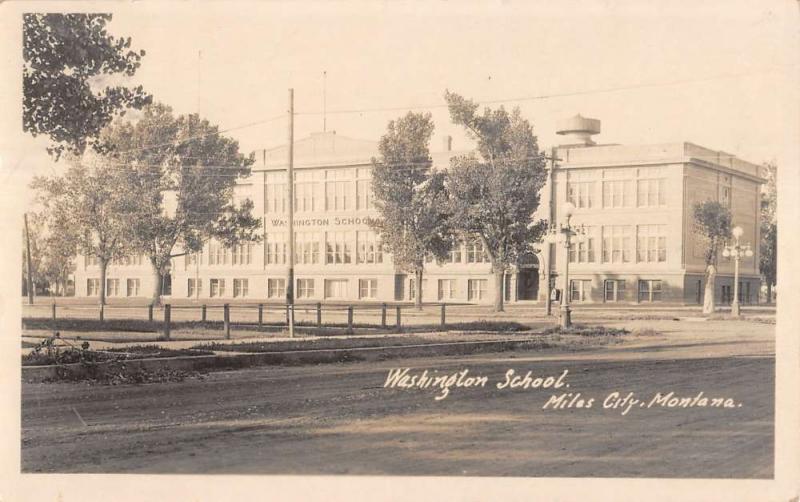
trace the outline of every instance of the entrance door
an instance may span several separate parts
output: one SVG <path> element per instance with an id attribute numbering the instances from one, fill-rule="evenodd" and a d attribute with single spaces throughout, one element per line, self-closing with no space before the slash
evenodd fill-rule
<path id="1" fill-rule="evenodd" d="M 519 300 L 536 300 L 538 295 L 539 278 L 538 269 L 520 269 L 518 273 L 517 290 Z"/>

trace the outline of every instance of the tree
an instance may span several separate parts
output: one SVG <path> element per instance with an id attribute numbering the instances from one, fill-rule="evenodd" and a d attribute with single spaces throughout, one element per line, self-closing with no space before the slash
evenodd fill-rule
<path id="1" fill-rule="evenodd" d="M 52 243 L 62 239 L 67 241 L 53 256 L 54 265 L 67 267 L 67 263 L 57 263 L 60 259 L 59 254 L 68 252 L 69 246 L 75 245 L 86 257 L 96 257 L 100 270 L 100 282 L 99 293 L 101 306 L 106 304 L 106 274 L 109 263 L 129 255 L 131 251 L 129 206 L 133 199 L 120 170 L 102 156 L 87 156 L 83 158 L 70 157 L 70 166 L 63 176 L 50 178 L 36 177 L 32 183 L 32 188 L 38 192 L 38 200 L 43 206 L 56 231 Z"/>
<path id="2" fill-rule="evenodd" d="M 117 113 L 124 114 L 127 107 L 140 108 L 151 101 L 151 97 L 139 86 L 131 88 L 120 85 L 107 85 L 99 91 L 95 88 L 101 85 L 105 75 L 134 75 L 146 51 L 130 51 L 131 38 L 115 38 L 106 31 L 106 23 L 112 19 L 112 14 L 36 14 L 23 14 L 23 129 L 35 136 L 41 134 L 48 135 L 54 143 L 48 150 L 58 159 L 65 149 L 77 155 L 82 154 L 88 142 L 95 138 Z"/>
<path id="3" fill-rule="evenodd" d="M 761 235 L 759 268 L 767 287 L 767 301 L 772 302 L 772 292 L 777 280 L 777 219 L 776 215 L 777 205 L 777 166 L 773 164 L 764 165 L 767 182 L 761 194 L 760 231 Z"/>
<path id="4" fill-rule="evenodd" d="M 694 204 L 694 224 L 696 236 L 705 241 L 706 245 L 704 254 L 706 270 L 706 280 L 704 293 L 703 314 L 712 314 L 715 309 L 715 284 L 716 268 L 719 251 L 731 234 L 731 214 L 728 208 L 716 201 L 706 201 Z"/>
<path id="5" fill-rule="evenodd" d="M 545 229 L 545 221 L 532 221 L 532 215 L 539 205 L 540 193 L 546 179 L 546 162 L 543 152 L 539 151 L 537 140 L 528 121 L 522 118 L 520 111 L 517 107 L 510 114 L 502 107 L 496 110 L 486 109 L 479 115 L 477 104 L 447 90 L 445 97 L 453 123 L 463 126 L 470 137 L 477 142 L 477 152 L 452 159 L 447 176 L 447 187 L 450 195 L 455 226 L 466 234 L 477 236 L 482 242 L 491 262 L 495 280 L 495 311 L 503 311 L 503 285 L 506 272 L 525 252 L 530 252 L 534 243 L 539 241 Z"/>
<path id="6" fill-rule="evenodd" d="M 23 295 L 28 295 L 29 303 L 33 303 L 31 299 L 35 296 L 36 291 L 41 289 L 43 278 L 43 265 L 42 252 L 44 247 L 43 238 L 44 227 L 43 222 L 44 219 L 41 214 L 33 213 L 28 213 L 27 218 L 27 224 L 22 234 L 23 242 L 23 254 L 22 261 L 23 265 L 22 272 L 22 289 Z M 31 278 L 30 282 L 32 286 L 29 289 L 28 276 L 28 263 L 30 263 Z M 30 260 L 28 260 L 27 251 L 30 250 Z"/>
<path id="7" fill-rule="evenodd" d="M 116 168 L 124 178 L 128 192 L 132 197 L 128 229 L 133 248 L 148 257 L 154 272 L 153 303 L 160 304 L 163 278 L 169 269 L 172 258 L 200 251 L 207 240 L 214 238 L 227 247 L 259 240 L 260 219 L 252 217 L 253 202 L 247 199 L 237 205 L 234 199 L 234 187 L 238 179 L 249 176 L 253 158 L 240 155 L 237 141 L 219 135 L 219 129 L 195 114 L 174 117 L 171 108 L 161 103 L 145 107 L 142 118 L 135 123 L 119 120 L 106 129 L 102 137 L 112 153 Z"/>
<path id="8" fill-rule="evenodd" d="M 65 295 L 70 274 L 74 272 L 75 264 L 74 260 L 77 253 L 77 241 L 72 233 L 70 216 L 65 214 L 50 214 L 47 223 L 47 235 L 44 240 L 43 265 L 42 272 L 48 283 L 54 286 L 54 294 Z"/>
<path id="9" fill-rule="evenodd" d="M 371 225 L 380 234 L 381 243 L 392 255 L 395 266 L 399 270 L 413 273 L 415 278 L 415 305 L 417 309 L 422 309 L 422 281 L 425 263 L 430 259 L 444 260 L 450 251 L 453 239 L 443 173 L 431 171 L 432 162 L 429 151 L 429 144 L 434 128 L 430 113 L 425 114 L 409 112 L 404 116 L 389 122 L 386 132 L 380 140 L 379 147 L 380 157 L 372 159 L 372 188 L 379 217 Z"/>

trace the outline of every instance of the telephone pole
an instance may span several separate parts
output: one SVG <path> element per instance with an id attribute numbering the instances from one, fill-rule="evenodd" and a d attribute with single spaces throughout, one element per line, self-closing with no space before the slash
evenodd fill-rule
<path id="1" fill-rule="evenodd" d="M 557 148 L 553 147 L 551 150 L 551 157 L 544 157 L 551 161 L 551 166 L 548 172 L 548 180 L 547 184 L 550 192 L 548 199 L 548 221 L 552 224 L 555 217 L 555 206 L 556 194 L 554 190 L 554 179 L 556 166 L 557 156 Z M 552 315 L 552 294 L 551 285 L 553 250 L 553 244 L 547 243 L 545 278 L 546 276 L 546 294 L 545 303 L 547 316 Z"/>
<path id="2" fill-rule="evenodd" d="M 287 321 L 289 332 L 289 338 L 294 337 L 294 224 L 293 220 L 294 214 L 294 188 L 293 165 L 294 110 L 293 103 L 293 89 L 289 88 L 289 95 L 288 126 L 288 166 L 287 170 L 288 222 L 288 269 L 286 289 L 286 297 L 288 309 L 288 317 Z"/>
<path id="3" fill-rule="evenodd" d="M 28 222 L 27 213 L 24 213 L 24 220 L 26 240 L 27 279 L 27 288 L 28 300 L 30 305 L 34 304 L 34 297 L 32 273 L 32 262 L 31 253 L 30 238 Z"/>

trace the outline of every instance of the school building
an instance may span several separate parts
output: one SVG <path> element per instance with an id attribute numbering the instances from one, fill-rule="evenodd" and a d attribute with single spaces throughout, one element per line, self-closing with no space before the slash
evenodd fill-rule
<path id="1" fill-rule="evenodd" d="M 561 223 L 563 203 L 570 201 L 576 206 L 571 223 L 584 226 L 588 237 L 570 252 L 570 294 L 573 302 L 610 303 L 666 302 L 692 304 L 701 302 L 704 276 L 703 242 L 694 234 L 692 208 L 696 202 L 712 199 L 731 207 L 734 224 L 745 229 L 741 241 L 752 245 L 755 255 L 740 262 L 741 301 L 756 302 L 760 281 L 758 267 L 760 168 L 728 154 L 687 143 L 641 146 L 595 144 L 592 137 L 600 132 L 600 121 L 576 116 L 561 124 L 562 144 L 553 149 L 557 161 L 544 188 L 537 217 Z M 368 222 L 376 217 L 371 190 L 371 159 L 378 155 L 377 142 L 323 132 L 294 142 L 295 194 L 295 293 L 298 301 L 413 301 L 414 276 L 397 271 Z M 255 301 L 280 301 L 285 300 L 287 261 L 287 147 L 259 150 L 250 177 L 236 186 L 235 198 L 253 200 L 256 214 L 263 218 L 263 241 L 227 249 L 212 241 L 200 253 L 175 259 L 164 284 L 166 297 L 186 299 L 239 299 Z M 424 301 L 491 303 L 494 278 L 488 258 L 479 240 L 467 239 L 453 248 L 446 264 L 428 263 L 423 284 Z M 563 288 L 560 275 L 567 252 L 561 244 L 540 244 L 540 252 L 526 257 L 506 275 L 504 289 L 507 302 L 543 302 L 549 292 L 548 283 Z M 106 285 L 107 296 L 148 297 L 152 289 L 153 275 L 146 259 L 138 257 L 110 265 Z M 77 296 L 99 295 L 99 272 L 95 259 L 79 257 L 75 278 Z M 731 301 L 733 262 L 720 257 L 716 286 L 718 301 Z M 446 169 L 452 156 L 465 153 L 453 151 L 449 137 L 432 154 L 434 167 Z"/>

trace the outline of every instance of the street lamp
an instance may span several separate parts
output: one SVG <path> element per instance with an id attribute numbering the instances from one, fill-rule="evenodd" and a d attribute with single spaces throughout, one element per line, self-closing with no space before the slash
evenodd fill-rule
<path id="1" fill-rule="evenodd" d="M 586 238 L 584 225 L 575 226 L 570 223 L 575 207 L 571 202 L 567 202 L 561 207 L 565 218 L 565 223 L 559 223 L 558 226 L 551 224 L 545 239 L 546 242 L 552 244 L 559 243 L 563 243 L 565 248 L 564 273 L 564 286 L 561 300 L 560 311 L 560 326 L 568 329 L 571 325 L 571 312 L 569 304 L 570 297 L 569 266 L 570 252 L 573 242 L 584 242 Z"/>
<path id="2" fill-rule="evenodd" d="M 739 291 L 738 279 L 739 277 L 739 263 L 742 256 L 749 257 L 753 257 L 753 252 L 749 244 L 740 244 L 739 240 L 743 233 L 743 229 L 739 225 L 732 229 L 734 240 L 734 245 L 726 245 L 722 253 L 724 257 L 734 257 L 734 287 L 733 298 L 731 306 L 731 316 L 740 317 Z"/>

